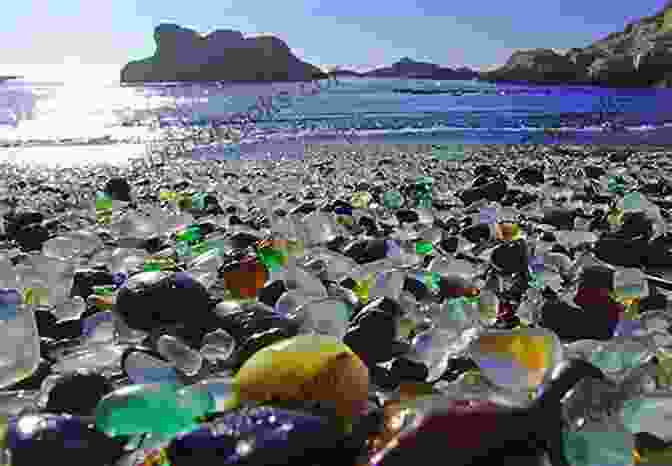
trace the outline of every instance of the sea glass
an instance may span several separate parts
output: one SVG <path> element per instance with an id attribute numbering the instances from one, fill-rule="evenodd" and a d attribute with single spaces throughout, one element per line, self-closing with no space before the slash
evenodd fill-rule
<path id="1" fill-rule="evenodd" d="M 9 386 L 29 376 L 37 369 L 40 359 L 40 341 L 33 307 L 23 304 L 21 294 L 15 289 L 0 289 L 0 388 Z"/>

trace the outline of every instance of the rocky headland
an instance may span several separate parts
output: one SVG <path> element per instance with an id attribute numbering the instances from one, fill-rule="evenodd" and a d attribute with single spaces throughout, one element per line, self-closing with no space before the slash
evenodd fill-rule
<path id="1" fill-rule="evenodd" d="M 405 57 L 390 66 L 363 72 L 339 69 L 332 73 L 337 77 L 433 79 L 440 80 L 466 80 L 477 79 L 490 82 L 521 82 L 535 84 L 562 84 L 595 85 L 610 87 L 672 87 L 672 27 L 667 26 L 666 21 L 672 25 L 672 6 L 668 5 L 657 13 L 629 24 L 621 32 L 615 32 L 583 48 L 573 48 L 563 54 L 550 49 L 536 49 L 516 51 L 503 66 L 492 71 L 479 72 L 463 67 L 454 69 Z M 128 63 L 121 71 L 121 83 L 184 81 L 202 82 L 207 81 L 304 81 L 328 77 L 324 71 L 297 58 L 283 41 L 273 36 L 245 38 L 240 31 L 218 30 L 203 36 L 193 30 L 173 24 L 161 24 L 154 29 L 156 52 L 150 57 Z"/>
<path id="2" fill-rule="evenodd" d="M 121 83 L 159 82 L 254 81 L 308 81 L 313 79 L 326 77 L 322 70 L 297 58 L 285 42 L 274 36 L 263 36 L 246 39 L 241 32 L 230 30 L 217 30 L 203 37 L 196 31 L 173 24 L 161 24 L 154 29 L 156 52 L 150 57 L 128 63 L 121 71 Z"/>
<path id="3" fill-rule="evenodd" d="M 579 84 L 598 85 L 608 87 L 672 87 L 672 31 L 664 27 L 665 13 L 672 8 L 668 6 L 654 15 L 640 19 L 626 26 L 623 31 L 615 32 L 600 40 L 583 48 L 573 48 L 563 55 L 549 49 L 535 49 L 515 52 L 503 66 L 493 71 L 481 73 L 480 80 L 495 82 L 509 81 L 542 84 Z"/>

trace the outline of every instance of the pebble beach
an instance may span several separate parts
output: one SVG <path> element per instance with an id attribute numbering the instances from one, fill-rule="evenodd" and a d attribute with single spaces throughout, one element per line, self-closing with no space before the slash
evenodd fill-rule
<path id="1" fill-rule="evenodd" d="M 582 464 L 579 445 L 588 442 L 595 458 L 663 455 L 669 430 L 650 412 L 623 420 L 606 452 L 579 427 L 588 409 L 606 412 L 654 390 L 658 401 L 670 399 L 667 351 L 672 347 L 670 305 L 672 286 L 669 226 L 672 190 L 670 149 L 663 146 L 507 145 L 463 145 L 446 155 L 431 144 L 321 144 L 306 144 L 302 157 L 243 157 L 239 160 L 196 160 L 185 153 L 87 160 L 9 159 L 0 163 L 3 224 L 0 258 L 0 300 L 11 337 L 1 348 L 9 357 L 0 361 L 0 424 L 6 432 L 3 464 L 34 465 L 34 444 L 55 456 L 102 465 L 138 466 L 203 464 L 237 464 L 243 456 L 252 464 L 325 464 L 325 456 L 344 465 L 403 465 L 423 447 L 403 436 L 410 427 L 398 418 L 407 409 L 429 417 L 412 428 L 429 439 L 438 422 L 458 466 L 478 464 L 474 434 L 495 451 L 507 447 L 504 464 Z M 530 450 L 516 445 L 524 438 L 555 438 L 542 427 L 562 407 L 564 445 Z M 461 407 L 464 399 L 485 419 L 459 433 Z M 83 441 L 75 448 L 40 443 L 42 433 Z M 50 421 L 24 433 L 27 416 Z M 273 441 L 278 421 L 291 433 Z M 506 363 L 500 368 L 487 359 L 496 354 Z M 613 362 L 607 354 L 637 354 Z M 485 425 L 498 426 L 493 434 L 480 433 Z M 31 311 L 9 314 L 11 304 Z M 597 413 L 598 433 L 607 425 Z M 585 385 L 590 376 L 605 380 Z M 642 425 L 655 436 L 641 436 Z M 510 408 L 524 414 L 507 417 Z"/>
<path id="2" fill-rule="evenodd" d="M 46 459 L 67 466 L 413 466 L 672 466 L 672 0 L 654 13 L 648 4 L 578 4 L 459 5 L 327 4 L 199 4 L 90 4 L 30 5 L 31 0 L 6 5 L 0 79 L 0 466 L 42 466 Z"/>

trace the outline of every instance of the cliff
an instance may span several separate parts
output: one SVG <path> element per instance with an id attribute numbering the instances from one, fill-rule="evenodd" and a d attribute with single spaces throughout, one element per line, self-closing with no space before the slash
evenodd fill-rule
<path id="1" fill-rule="evenodd" d="M 299 60 L 282 40 L 272 36 L 245 38 L 239 31 L 225 30 L 217 30 L 203 37 L 195 31 L 172 24 L 161 24 L 154 29 L 154 37 L 156 50 L 153 56 L 128 63 L 121 71 L 121 83 L 128 83 L 175 81 L 203 82 L 208 81 L 304 81 L 327 77 L 319 68 Z"/>
<path id="2" fill-rule="evenodd" d="M 553 84 L 566 83 L 578 83 L 586 81 L 585 70 L 571 61 L 568 57 L 560 55 L 549 49 L 536 49 L 525 51 L 516 51 L 503 66 L 495 71 L 480 73 L 480 79 L 488 81 L 505 81 Z"/>
<path id="3" fill-rule="evenodd" d="M 669 87 L 672 83 L 672 31 L 665 24 L 665 14 L 672 21 L 672 5 L 668 6 L 652 16 L 646 17 L 626 26 L 623 31 L 615 32 L 587 47 L 570 49 L 564 56 L 547 49 L 539 49 L 515 52 L 503 67 L 493 71 L 480 74 L 480 79 L 487 81 L 519 81 L 544 84 L 590 84 L 611 87 Z"/>

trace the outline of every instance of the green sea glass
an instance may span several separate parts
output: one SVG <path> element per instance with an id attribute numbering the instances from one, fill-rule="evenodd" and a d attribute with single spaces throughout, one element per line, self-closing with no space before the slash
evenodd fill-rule
<path id="1" fill-rule="evenodd" d="M 195 225 L 187 228 L 181 231 L 176 234 L 176 241 L 183 241 L 191 243 L 196 243 L 201 239 L 201 235 L 200 228 Z"/>
<path id="2" fill-rule="evenodd" d="M 204 210 L 205 208 L 205 200 L 208 194 L 204 193 L 197 193 L 192 195 L 192 207 L 198 210 Z"/>
<path id="3" fill-rule="evenodd" d="M 113 202 L 111 197 L 104 193 L 98 191 L 96 198 L 95 206 L 97 211 L 111 210 L 113 207 Z"/>
<path id="4" fill-rule="evenodd" d="M 444 308 L 446 311 L 447 316 L 450 320 L 460 322 L 466 322 L 469 320 L 466 312 L 465 311 L 464 306 L 467 302 L 464 297 L 461 297 L 448 300 Z"/>
<path id="5" fill-rule="evenodd" d="M 628 400 L 623 405 L 619 413 L 621 421 L 627 430 L 634 434 L 641 432 L 647 432 L 666 440 L 672 438 L 672 423 L 670 420 L 672 417 L 672 396 L 666 392 L 659 392 Z"/>
<path id="6" fill-rule="evenodd" d="M 432 149 L 432 156 L 436 159 L 440 160 L 455 161 L 461 161 L 465 159 L 464 146 L 461 144 L 455 144 L 453 145 L 434 145 Z"/>
<path id="7" fill-rule="evenodd" d="M 629 466 L 633 464 L 633 454 L 634 442 L 632 434 L 622 429 L 612 428 L 602 425 L 596 425 L 577 432 L 563 432 L 563 443 L 565 456 L 571 466 Z"/>
<path id="8" fill-rule="evenodd" d="M 400 208 L 403 204 L 403 196 L 399 191 L 393 190 L 392 191 L 388 191 L 383 194 L 383 204 L 386 208 L 391 209 L 396 209 Z"/>
<path id="9" fill-rule="evenodd" d="M 433 250 L 433 246 L 431 242 L 427 241 L 418 241 L 415 246 L 416 252 L 419 255 L 426 255 L 431 254 Z"/>
<path id="10" fill-rule="evenodd" d="M 133 435 L 147 433 L 169 436 L 173 436 L 181 432 L 188 432 L 198 425 L 196 419 L 216 410 L 215 401 L 208 391 L 198 389 L 194 387 L 184 387 L 171 383 L 162 383 L 158 384 L 135 385 L 122 388 L 105 396 L 98 404 L 95 410 L 95 425 L 100 431 L 112 436 Z"/>
<path id="11" fill-rule="evenodd" d="M 264 247 L 257 250 L 257 255 L 258 259 L 262 262 L 267 269 L 271 271 L 275 271 L 281 268 L 287 261 L 288 256 L 287 252 L 280 249 L 269 247 Z"/>

